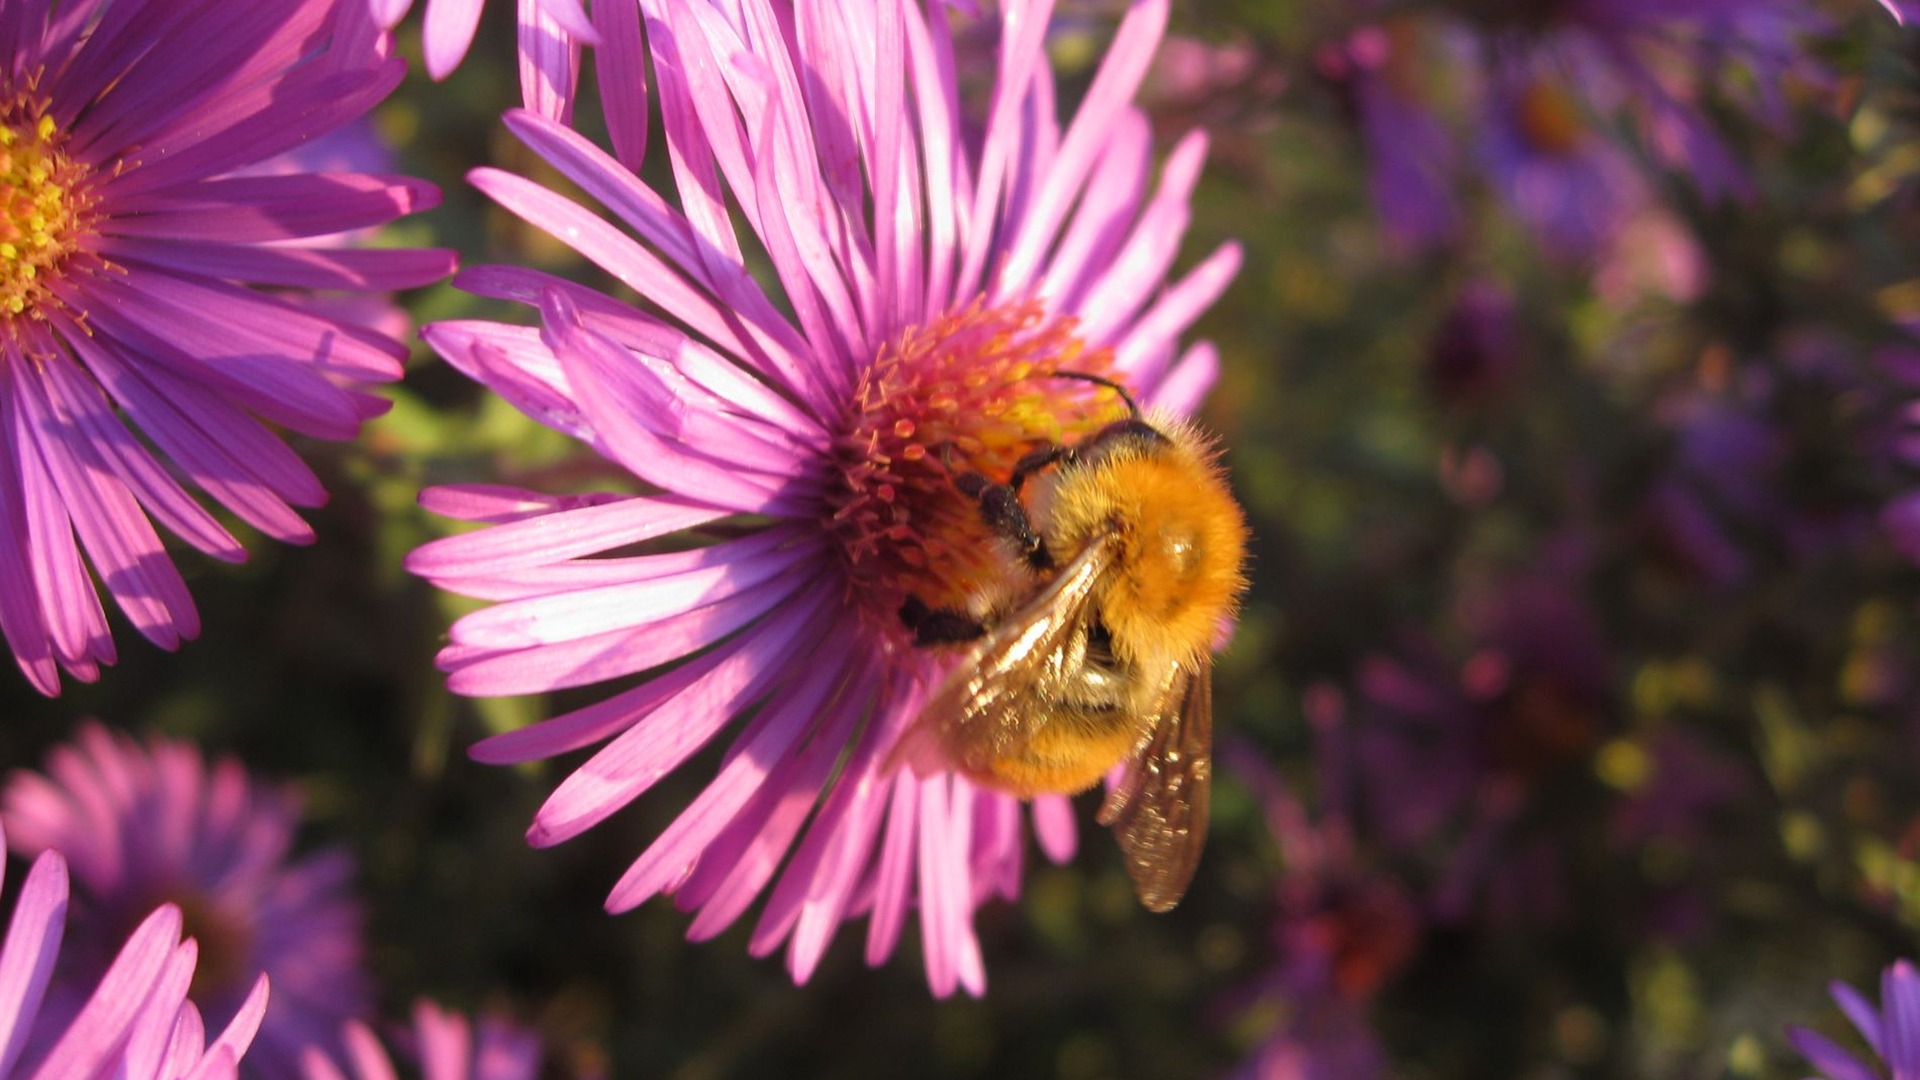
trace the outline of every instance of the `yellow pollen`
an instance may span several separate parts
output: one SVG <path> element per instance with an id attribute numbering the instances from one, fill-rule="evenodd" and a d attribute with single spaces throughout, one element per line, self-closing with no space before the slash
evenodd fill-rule
<path id="1" fill-rule="evenodd" d="M 1115 391 L 1073 375 L 1109 376 L 1111 351 L 1089 347 L 1078 337 L 1075 319 L 1052 316 L 1033 301 L 993 307 L 977 301 L 903 333 L 884 347 L 862 376 L 836 448 L 844 482 L 831 498 L 829 527 L 841 539 L 851 593 L 881 626 L 903 632 L 899 607 L 910 596 L 933 608 L 959 608 L 996 579 L 1006 555 L 982 520 L 977 503 L 956 489 L 953 477 L 972 472 L 1005 483 L 1020 457 L 1041 446 L 1074 443 L 1129 412 Z"/>
<path id="2" fill-rule="evenodd" d="M 56 279 L 85 232 L 92 200 L 83 188 L 86 170 L 69 159 L 61 148 L 66 138 L 46 110 L 48 102 L 18 92 L 9 100 L 0 98 L 0 318 L 35 315 L 50 298 L 46 282 Z"/>

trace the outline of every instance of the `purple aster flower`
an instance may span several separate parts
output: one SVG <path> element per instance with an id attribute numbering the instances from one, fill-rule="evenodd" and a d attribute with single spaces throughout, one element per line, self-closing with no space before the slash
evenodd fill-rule
<path id="1" fill-rule="evenodd" d="M 1631 157 L 1585 118 L 1567 86 L 1526 66 L 1506 66 L 1493 78 L 1484 104 L 1479 152 L 1495 190 L 1549 251 L 1588 259 L 1602 249 L 1649 196 Z"/>
<path id="2" fill-rule="evenodd" d="M 219 560 L 241 561 L 245 549 L 187 489 L 194 485 L 255 529 L 290 543 L 313 536 L 293 507 L 319 505 L 326 497 L 316 478 L 267 425 L 329 440 L 350 438 L 387 404 L 360 387 L 400 376 L 403 344 L 266 289 L 380 291 L 431 283 L 452 269 L 450 252 L 352 249 L 344 241 L 301 243 L 387 222 L 437 200 L 435 188 L 406 178 L 353 174 L 250 175 L 251 168 L 359 117 L 391 91 L 403 72 L 358 5 L 325 0 L 262 0 L 237 7 L 206 0 L 130 7 L 20 0 L 0 22 L 8 85 L 0 104 L 0 169 L 6 170 L 0 248 L 7 255 L 0 285 L 6 372 L 0 399 L 0 627 L 21 667 L 42 693 L 57 694 L 60 668 L 87 682 L 116 657 L 94 578 L 142 635 L 168 650 L 199 632 L 197 612 L 153 525 Z"/>
<path id="3" fill-rule="evenodd" d="M 1789 1036 L 1798 1051 L 1821 1073 L 1822 1080 L 1906 1080 L 1920 1075 L 1920 975 L 1910 961 L 1900 960 L 1885 969 L 1881 979 L 1881 1004 L 1877 1010 L 1862 994 L 1838 980 L 1830 985 L 1831 996 L 1868 1045 L 1871 1052 L 1865 1059 L 1845 1050 L 1828 1038 L 1803 1027 L 1790 1027 Z M 1876 1067 L 1875 1062 L 1884 1063 L 1884 1069 Z"/>
<path id="4" fill-rule="evenodd" d="M 0 1078 L 113 1077 L 134 1080 L 211 1080 L 235 1077 L 268 1005 L 267 978 L 255 978 L 242 1006 L 210 1045 L 199 1013 L 186 997 L 196 969 L 197 945 L 192 939 L 182 940 L 182 913 L 169 904 L 155 909 L 136 925 L 76 1010 L 59 1017 L 42 1009 L 60 952 L 68 898 L 67 864 L 59 852 L 49 851 L 37 857 L 16 900 L 0 956 Z"/>
<path id="5" fill-rule="evenodd" d="M 508 1022 L 488 1016 L 476 1023 L 425 1000 L 416 1003 L 411 1037 L 403 1040 L 406 1056 L 417 1062 L 422 1080 L 534 1080 L 541 1075 L 542 1047 L 537 1036 Z M 398 1074 L 392 1059 L 369 1027 L 357 1021 L 349 1023 L 343 1036 L 344 1054 L 338 1064 L 314 1047 L 307 1050 L 300 1075 L 306 1080 L 390 1080 Z"/>
<path id="6" fill-rule="evenodd" d="M 1556 845 L 1533 830 L 1525 814 L 1536 793 L 1586 758 L 1603 734 L 1609 680 L 1606 655 L 1595 617 L 1566 585 L 1580 574 L 1565 565 L 1509 581 L 1464 611 L 1460 621 L 1478 646 L 1463 663 L 1417 635 L 1396 653 L 1371 656 L 1361 664 L 1353 739 L 1355 760 L 1370 831 L 1388 846 L 1408 851 L 1438 848 L 1446 860 L 1432 902 L 1435 916 L 1452 921 L 1464 917 L 1478 898 L 1482 910 L 1515 915 L 1553 913 L 1560 905 Z"/>
<path id="7" fill-rule="evenodd" d="M 580 0 L 518 0 L 517 13 L 519 64 L 524 104 L 529 108 L 562 119 L 570 109 L 577 78 L 581 44 L 598 44 L 599 34 Z M 437 81 L 447 78 L 464 59 L 476 35 L 486 0 L 426 0 L 422 27 L 424 57 L 429 75 Z M 415 0 L 366 0 L 371 15 L 382 28 L 391 30 L 407 15 Z M 616 12 L 602 16 L 616 23 L 631 23 L 633 15 Z M 632 0 L 623 4 L 608 4 L 609 8 L 633 7 Z"/>
<path id="8" fill-rule="evenodd" d="M 1459 164 L 1456 139 L 1435 110 L 1432 97 L 1420 83 L 1427 66 L 1419 19 L 1401 18 L 1381 25 L 1363 27 L 1343 41 L 1322 47 L 1314 57 L 1318 72 L 1342 88 L 1372 166 L 1369 191 L 1389 237 L 1401 249 L 1416 251 L 1454 241 L 1461 228 L 1461 216 L 1454 192 Z"/>
<path id="9" fill-rule="evenodd" d="M 482 267 L 460 279 L 465 289 L 539 306 L 540 328 L 463 321 L 429 326 L 425 336 L 446 359 L 538 419 L 585 442 L 658 493 L 554 495 L 496 488 L 439 488 L 422 496 L 430 510 L 493 527 L 423 546 L 408 565 L 446 589 L 496 602 L 456 623 L 440 660 L 455 691 L 476 696 L 534 693 L 654 672 L 606 700 L 477 746 L 477 759 L 509 764 L 608 742 L 554 792 L 529 831 L 535 845 L 557 844 L 606 819 L 739 720 L 713 782 L 629 868 L 606 903 L 616 913 L 663 893 L 694 915 L 690 937 L 711 938 L 767 894 L 749 948 L 762 955 L 787 943 L 790 972 L 806 980 L 841 921 L 868 914 L 867 960 L 883 961 L 917 908 L 929 982 L 937 994 L 985 987 L 972 910 L 1020 888 L 1024 814 L 1020 801 L 950 774 L 888 768 L 886 756 L 951 663 L 950 651 L 916 647 L 899 613 L 910 596 L 933 607 L 963 605 L 1001 556 L 975 505 L 953 487 L 952 469 L 1002 476 L 1031 448 L 1076 439 L 1125 414 L 1113 392 L 1078 375 L 1122 381 L 1145 406 L 1185 412 L 1214 378 L 1212 348 L 1175 344 L 1238 268 L 1231 244 L 1168 283 L 1206 143 L 1197 133 L 1179 143 L 1152 189 L 1149 124 L 1131 103 L 1165 26 L 1166 0 L 1134 3 L 1070 125 L 1058 125 L 1044 44 L 1047 3 L 1002 3 L 997 81 L 979 141 L 962 140 L 946 7 L 902 0 L 728 5 L 666 0 L 647 4 L 647 35 L 680 211 L 638 178 L 639 116 L 609 116 L 615 158 L 567 128 L 527 112 L 509 115 L 511 130 L 618 219 L 618 225 L 522 177 L 482 168 L 472 180 L 506 208 L 572 245 L 655 305 L 648 310 L 527 270 Z M 1075 836 L 1066 798 L 1035 799 L 1033 823 L 1050 858 L 1069 857 Z M 782 296 L 766 294 L 749 271 L 739 227 L 765 252 Z M 638 55 L 600 51 L 623 85 L 642 85 Z"/>
<path id="10" fill-rule="evenodd" d="M 1346 763 L 1329 760 L 1342 755 L 1344 707 L 1327 687 L 1309 693 L 1307 708 L 1322 756 L 1332 768 L 1323 775 L 1322 812 L 1317 821 L 1265 760 L 1241 743 L 1227 746 L 1221 757 L 1265 808 L 1268 822 L 1285 864 L 1273 929 L 1276 964 L 1259 982 L 1236 995 L 1276 1018 L 1237 1075 L 1255 1080 L 1358 1080 L 1387 1075 L 1387 1055 L 1368 1017 L 1375 997 L 1417 955 L 1423 930 L 1422 914 L 1400 882 L 1368 865 L 1357 853 L 1340 782 Z"/>
<path id="11" fill-rule="evenodd" d="M 111 957 L 111 948 L 134 922 L 160 902 L 176 905 L 201 950 L 192 993 L 212 1021 L 222 1021 L 240 1009 L 255 975 L 265 972 L 274 982 L 274 1006 L 268 1014 L 253 1058 L 271 1075 L 288 1075 L 305 1045 L 332 1046 L 344 1020 L 362 1015 L 368 994 L 361 966 L 361 912 L 348 887 L 353 865 L 342 851 L 295 860 L 288 855 L 299 820 L 299 801 L 292 791 L 263 785 L 230 757 L 208 763 L 192 745 L 154 737 L 145 744 L 87 722 L 73 743 L 50 753 L 46 774 L 16 771 L 0 797 L 0 815 L 14 849 L 25 854 L 59 849 L 72 866 L 79 890 L 75 905 L 75 939 L 64 984 L 87 984 Z"/>

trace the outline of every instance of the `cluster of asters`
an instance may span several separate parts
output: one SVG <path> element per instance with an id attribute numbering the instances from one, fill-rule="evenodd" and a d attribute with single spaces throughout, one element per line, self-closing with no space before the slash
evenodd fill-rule
<path id="1" fill-rule="evenodd" d="M 1475 222 L 1462 193 L 1476 180 L 1551 254 L 1582 262 L 1606 255 L 1636 220 L 1661 213 L 1671 177 L 1680 179 L 1705 203 L 1754 198 L 1754 181 L 1715 114 L 1735 112 L 1778 134 L 1791 126 L 1798 92 L 1826 99 L 1834 78 L 1805 44 L 1832 27 L 1830 15 L 1808 0 L 1667 0 L 1454 0 L 1436 5 L 1356 4 L 1360 24 L 1319 49 L 1317 72 L 1343 91 L 1372 166 L 1372 195 L 1388 235 L 1406 249 L 1472 244 Z"/>
<path id="2" fill-rule="evenodd" d="M 868 961 L 889 957 L 913 915 L 935 994 L 985 988 L 975 909 L 1019 891 L 1027 831 L 1052 860 L 1072 856 L 1075 826 L 1063 797 L 1020 801 L 955 774 L 889 769 L 886 755 L 943 673 L 898 618 L 905 598 L 952 605 L 976 584 L 984 525 L 949 481 L 954 468 L 1002 476 L 1034 448 L 1081 438 L 1117 417 L 1096 376 L 1164 415 L 1190 412 L 1215 378 L 1215 351 L 1182 339 L 1239 268 L 1230 243 L 1173 276 L 1207 139 L 1187 134 L 1157 167 L 1148 118 L 1134 102 L 1168 22 L 1167 0 L 1129 3 L 1072 115 L 1061 116 L 1047 48 L 1051 3 L 1015 0 L 969 15 L 936 0 L 520 1 L 521 109 L 503 122 L 573 193 L 491 167 L 467 179 L 501 207 L 569 246 L 645 302 L 509 265 L 466 268 L 457 287 L 525 307 L 527 322 L 440 322 L 420 334 L 454 368 L 632 475 L 621 490 L 557 493 L 474 485 L 423 492 L 431 512 L 482 526 L 417 549 L 406 566 L 442 588 L 491 604 L 457 621 L 439 660 L 456 694 L 519 695 L 621 682 L 597 702 L 480 744 L 473 756 L 506 765 L 599 746 L 554 792 L 528 831 L 534 845 L 557 844 L 608 818 L 717 739 L 731 740 L 713 781 L 619 878 L 606 902 L 616 912 L 666 894 L 711 938 L 763 901 L 748 942 L 806 980 L 842 924 L 864 916 Z M 227 520 L 288 544 L 315 539 L 300 514 L 326 494 L 285 436 L 349 440 L 388 404 L 369 388 L 400 377 L 409 346 L 377 298 L 447 277 L 450 252 L 365 246 L 364 233 L 437 202 L 432 185 L 355 166 L 311 165 L 314 142 L 357 123 L 403 79 L 389 32 L 411 5 L 401 0 L 0 0 L 0 630 L 25 677 L 48 696 L 115 661 L 104 595 L 141 637 L 169 650 L 198 633 L 197 611 L 161 535 L 222 562 L 246 558 Z M 90 728 L 5 792 L 6 841 L 33 861 L 0 955 L 0 1076 L 215 1076 L 259 1074 L 376 1078 L 394 1070 L 367 1021 L 358 911 L 339 855 L 290 858 L 296 801 L 186 747 Z M 1396 22 L 1358 33 L 1342 52 L 1379 165 L 1381 207 L 1396 230 L 1423 239 L 1455 228 L 1443 156 L 1400 160 L 1441 146 L 1408 66 L 1465 42 L 1487 72 L 1477 150 L 1496 189 L 1553 242 L 1590 247 L 1642 187 L 1599 115 L 1632 115 L 1646 150 L 1714 195 L 1742 195 L 1748 182 L 1701 114 L 1708 52 L 1751 66 L 1767 91 L 1790 69 L 1818 78 L 1788 39 L 1814 26 L 1795 3 L 1564 3 L 1472 6 L 1441 44 L 1407 45 Z M 1511 652 L 1441 676 L 1384 663 L 1366 678 L 1369 707 L 1399 711 L 1407 733 L 1464 725 L 1452 759 L 1396 793 L 1395 827 L 1416 834 L 1463 813 L 1469 830 L 1501 834 L 1504 808 L 1579 739 L 1585 676 Z M 1378 980 L 1328 936 L 1350 909 L 1403 911 L 1342 880 L 1337 843 L 1322 837 L 1317 867 L 1288 903 L 1307 947 L 1285 980 L 1366 998 Z M 529 1076 L 539 1053 L 522 1035 L 421 1007 L 412 1046 L 429 1077 Z M 427 0 L 423 39 L 430 74 L 445 77 L 474 40 L 479 0 Z M 574 127 L 574 91 L 590 48 L 604 116 Z M 989 54 L 957 50 L 960 24 L 988 28 Z M 639 175 L 663 145 L 667 191 Z M 1360 748 L 1391 772 L 1393 747 Z"/>

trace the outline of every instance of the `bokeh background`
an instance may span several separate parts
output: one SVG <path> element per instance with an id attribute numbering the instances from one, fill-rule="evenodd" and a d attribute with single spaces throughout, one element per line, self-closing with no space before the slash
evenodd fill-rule
<path id="1" fill-rule="evenodd" d="M 1067 867 L 1034 860 L 1021 901 L 980 912 L 990 989 L 982 999 L 930 1000 L 914 947 L 870 971 L 847 933 L 808 985 L 794 988 L 779 961 L 748 958 L 744 925 L 702 945 L 683 941 L 687 918 L 659 900 L 616 919 L 599 908 L 612 880 L 712 775 L 714 748 L 605 825 L 551 851 L 527 849 L 521 834 L 567 760 L 514 771 L 469 763 L 468 744 L 590 699 L 470 701 L 446 694 L 432 657 L 460 603 L 401 573 L 400 556 L 442 529 L 413 500 L 430 483 L 495 480 L 551 490 L 620 479 L 418 349 L 394 408 L 353 445 L 300 444 L 332 494 L 311 549 L 255 544 L 239 568 L 180 552 L 206 631 L 176 656 L 121 631 L 122 659 L 99 683 L 42 700 L 18 678 L 0 679 L 0 765 L 33 767 L 84 718 L 183 737 L 298 785 L 308 804 L 307 842 L 353 851 L 384 1011 L 398 1017 L 416 995 L 513 1014 L 542 1031 L 564 1072 L 690 1079 L 766 1075 L 1200 1077 L 1267 1068 L 1278 1077 L 1570 1078 L 1806 1076 L 1783 1027 L 1802 1022 L 1843 1037 L 1826 982 L 1870 983 L 1884 964 L 1920 950 L 1920 578 L 1902 496 L 1917 486 L 1905 414 L 1919 379 L 1920 39 L 1871 1 L 1771 5 L 1815 14 L 1780 69 L 1733 51 L 1697 71 L 1695 107 L 1741 167 L 1745 195 L 1718 197 L 1622 114 L 1581 98 L 1583 71 L 1523 117 L 1541 153 L 1604 139 L 1621 170 L 1575 200 L 1595 216 L 1589 240 L 1575 243 L 1518 209 L 1487 143 L 1486 73 L 1556 33 L 1554 3 L 1187 0 L 1145 99 L 1163 147 L 1195 125 L 1214 139 L 1183 266 L 1231 236 L 1245 245 L 1245 269 L 1199 330 L 1219 344 L 1224 370 L 1203 419 L 1220 434 L 1255 533 L 1253 586 L 1216 687 L 1219 762 L 1214 833 L 1191 894 L 1166 917 L 1143 911 L 1083 799 L 1083 854 Z M 391 243 L 450 245 L 468 262 L 513 260 L 596 281 L 568 250 L 491 209 L 460 177 L 482 162 L 553 179 L 497 122 L 517 98 L 508 10 L 493 10 L 469 61 L 443 85 L 414 74 L 370 130 L 403 171 L 443 185 L 445 205 L 394 228 Z M 1416 236 L 1379 195 L 1397 136 L 1376 111 L 1382 86 L 1428 109 L 1456 162 L 1441 181 L 1451 225 Z M 1113 4 L 1064 4 L 1050 47 L 1071 101 L 1111 34 Z M 444 285 L 403 298 L 414 320 L 504 314 Z"/>

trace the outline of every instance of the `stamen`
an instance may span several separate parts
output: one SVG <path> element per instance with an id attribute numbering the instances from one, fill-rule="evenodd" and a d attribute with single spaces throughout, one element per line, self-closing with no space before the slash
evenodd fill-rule
<path id="1" fill-rule="evenodd" d="M 885 626 L 900 630 L 897 611 L 909 596 L 932 608 L 965 608 L 967 600 L 1002 574 L 1007 555 L 982 521 L 977 503 L 955 488 L 952 477 L 972 472 L 1004 483 L 1020 457 L 1040 446 L 1075 443 L 1105 424 L 1131 414 L 1125 397 L 1097 380 L 1111 379 L 1111 352 L 1084 344 L 1071 317 L 1051 317 L 1034 301 L 991 308 L 979 301 L 902 334 L 883 349 L 862 377 L 837 450 L 845 483 L 834 499 L 829 526 L 842 540 L 852 595 Z"/>
<path id="2" fill-rule="evenodd" d="M 44 305 L 57 302 L 49 287 L 67 268 L 89 228 L 94 199 L 87 187 L 88 170 L 70 159 L 62 149 L 67 137 L 47 113 L 50 102 L 33 94 L 31 79 L 27 88 L 0 100 L 0 320 L 43 317 Z"/>

